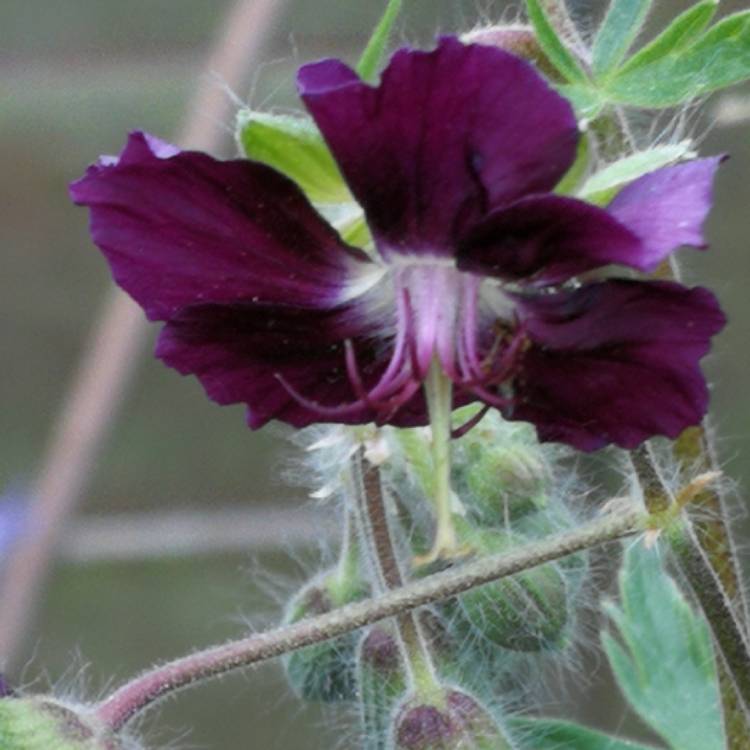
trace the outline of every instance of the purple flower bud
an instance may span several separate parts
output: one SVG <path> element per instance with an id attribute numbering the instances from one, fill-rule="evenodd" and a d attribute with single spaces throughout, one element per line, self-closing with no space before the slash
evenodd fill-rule
<path id="1" fill-rule="evenodd" d="M 363 640 L 361 647 L 361 659 L 363 663 L 374 671 L 385 676 L 390 676 L 401 668 L 401 658 L 399 645 L 394 635 L 384 627 L 376 625 L 369 632 Z"/>
<path id="2" fill-rule="evenodd" d="M 461 691 L 452 689 L 446 691 L 444 700 L 439 706 L 437 702 L 422 702 L 414 698 L 407 701 L 400 710 L 396 718 L 395 728 L 396 750 L 461 750 L 465 748 L 476 748 L 480 750 L 510 750 L 510 746 L 501 729 L 487 711 L 474 698 Z"/>

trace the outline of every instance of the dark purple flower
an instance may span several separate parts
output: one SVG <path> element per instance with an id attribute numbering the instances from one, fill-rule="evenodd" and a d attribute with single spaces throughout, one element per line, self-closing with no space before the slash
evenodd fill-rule
<path id="1" fill-rule="evenodd" d="M 701 419 L 707 407 L 707 389 L 698 365 L 725 320 L 711 292 L 665 282 L 601 280 L 581 285 L 576 276 L 614 263 L 649 272 L 682 244 L 704 247 L 701 228 L 710 206 L 712 181 L 720 158 L 703 159 L 660 170 L 633 182 L 605 209 L 552 192 L 575 158 L 578 133 L 573 111 L 527 63 L 502 50 L 443 38 L 433 52 L 396 52 L 376 88 L 364 83 L 340 61 L 328 60 L 302 67 L 298 79 L 301 96 L 328 143 L 355 198 L 363 208 L 376 245 L 376 258 L 344 244 L 293 182 L 267 166 L 247 160 L 218 161 L 202 153 L 181 152 L 144 133 L 133 133 L 119 158 L 100 161 L 70 188 L 74 201 L 91 208 L 91 234 L 109 261 L 116 281 L 142 305 L 150 319 L 165 321 L 156 352 L 170 366 L 200 379 L 210 397 L 222 404 L 245 403 L 254 429 L 275 418 L 299 427 L 317 421 L 423 424 L 428 420 L 420 385 L 435 358 L 454 384 L 454 404 L 479 401 L 498 407 L 507 418 L 532 421 L 544 440 L 560 440 L 589 451 L 611 442 L 629 448 L 658 433 L 672 437 Z"/>

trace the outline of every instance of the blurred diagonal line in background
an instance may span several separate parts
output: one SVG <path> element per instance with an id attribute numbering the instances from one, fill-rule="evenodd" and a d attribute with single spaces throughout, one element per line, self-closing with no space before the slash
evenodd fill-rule
<path id="1" fill-rule="evenodd" d="M 718 126 L 733 126 L 746 123 L 750 120 L 750 96 L 746 95 L 729 94 L 719 98 L 714 107 L 712 113 Z"/>
<path id="2" fill-rule="evenodd" d="M 235 507 L 214 509 L 209 511 L 189 510 L 161 513 L 151 512 L 81 517 L 71 522 L 63 533 L 59 548 L 59 556 L 63 561 L 82 564 L 102 562 L 136 562 L 154 559 L 231 554 L 246 555 L 292 548 L 317 547 L 334 541 L 337 529 L 334 516 L 316 508 L 267 506 L 245 509 Z"/>
<path id="3" fill-rule="evenodd" d="M 14 547 L 3 567 L 0 591 L 0 664 L 5 668 L 13 664 L 29 627 L 40 588 L 66 522 L 86 488 L 93 467 L 115 419 L 125 391 L 134 371 L 146 332 L 146 325 L 140 310 L 118 290 L 112 290 L 87 346 L 52 433 L 48 449 L 32 491 L 27 534 Z M 238 0 L 226 18 L 206 65 L 207 75 L 202 76 L 190 104 L 177 143 L 184 148 L 216 152 L 226 139 L 225 126 L 233 107 L 228 94 L 217 82 L 217 77 L 231 89 L 240 89 L 258 57 L 271 27 L 285 5 L 285 0 Z"/>

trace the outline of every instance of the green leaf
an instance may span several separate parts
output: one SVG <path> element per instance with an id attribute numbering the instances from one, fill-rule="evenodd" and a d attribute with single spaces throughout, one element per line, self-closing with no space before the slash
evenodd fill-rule
<path id="1" fill-rule="evenodd" d="M 556 90 L 572 104 L 579 122 L 584 119 L 590 121 L 596 118 L 602 111 L 606 104 L 606 98 L 602 98 L 602 93 L 598 90 L 587 84 L 570 84 L 557 86 Z"/>
<path id="2" fill-rule="evenodd" d="M 648 173 L 695 155 L 690 140 L 674 144 L 667 144 L 630 155 L 606 166 L 600 171 L 589 177 L 577 193 L 577 197 L 592 203 L 604 205 L 610 202 L 621 188 L 638 178 Z"/>
<path id="3" fill-rule="evenodd" d="M 708 627 L 704 619 L 695 614 L 673 581 L 664 571 L 658 548 L 647 550 L 640 544 L 627 550 L 620 578 L 621 607 L 610 603 L 604 607 L 619 631 L 621 643 L 608 633 L 602 634 L 603 644 L 619 686 L 627 700 L 646 722 L 676 750 L 724 750 L 725 746 L 717 672 Z"/>
<path id="4" fill-rule="evenodd" d="M 595 77 L 599 79 L 607 77 L 621 62 L 640 31 L 646 19 L 652 0 L 612 0 L 602 25 L 594 39 L 592 66 Z"/>
<path id="5" fill-rule="evenodd" d="M 691 46 L 674 51 L 648 64 L 644 64 L 612 77 L 604 88 L 604 94 L 610 102 L 646 108 L 664 108 L 678 105 L 750 78 L 750 11 L 745 11 L 726 18 L 713 26 Z"/>
<path id="6" fill-rule="evenodd" d="M 655 748 L 632 741 L 614 737 L 567 721 L 551 719 L 512 718 L 508 723 L 520 744 L 520 750 L 655 750 Z"/>
<path id="7" fill-rule="evenodd" d="M 587 76 L 578 62 L 562 41 L 551 23 L 539 0 L 526 0 L 527 14 L 534 28 L 540 46 L 554 66 L 558 69 L 565 79 L 572 83 L 587 83 Z"/>
<path id="8" fill-rule="evenodd" d="M 368 81 L 374 80 L 377 76 L 377 72 L 382 60 L 395 22 L 402 8 L 402 0 L 389 0 L 388 4 L 384 13 L 376 27 L 356 67 L 357 72 L 363 80 Z"/>
<path id="9" fill-rule="evenodd" d="M 248 158 L 270 165 L 296 182 L 314 203 L 346 203 L 354 201 L 334 159 L 319 131 L 311 119 L 303 116 L 275 115 L 244 109 L 238 113 L 236 130 L 237 140 L 244 155 Z"/>
<path id="10" fill-rule="evenodd" d="M 651 63 L 671 53 L 675 53 L 684 49 L 704 31 L 714 16 L 720 0 L 703 0 L 682 13 L 660 34 L 627 60 L 618 71 L 618 76 L 643 65 Z"/>

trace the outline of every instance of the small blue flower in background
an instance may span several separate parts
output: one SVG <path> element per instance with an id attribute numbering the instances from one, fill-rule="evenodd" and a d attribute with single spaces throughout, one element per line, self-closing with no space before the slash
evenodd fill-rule
<path id="1" fill-rule="evenodd" d="M 0 494 L 0 563 L 14 543 L 23 533 L 26 523 L 28 505 L 27 496 L 17 485 Z M 0 694 L 2 694 L 2 685 L 0 679 Z"/>

